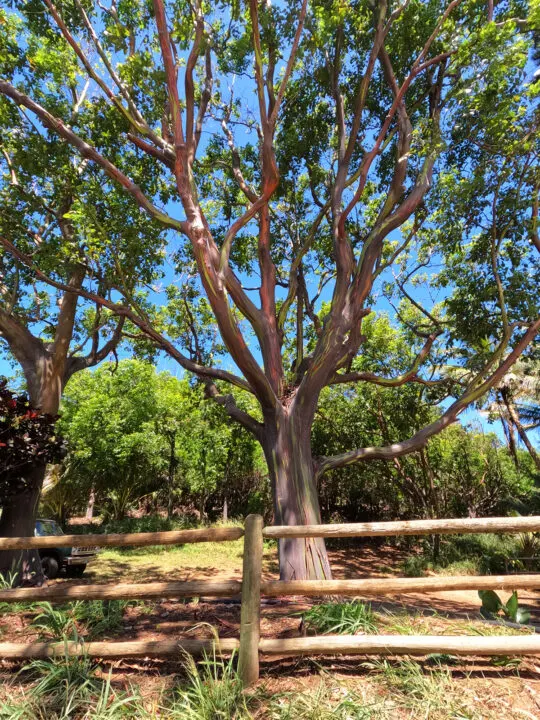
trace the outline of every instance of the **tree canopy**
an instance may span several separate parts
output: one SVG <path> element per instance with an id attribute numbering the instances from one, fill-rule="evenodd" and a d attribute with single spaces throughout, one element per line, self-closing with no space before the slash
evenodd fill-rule
<path id="1" fill-rule="evenodd" d="M 74 0 L 33 0 L 2 13 L 1 123 L 21 118 L 34 143 L 50 143 L 62 157 L 74 155 L 91 183 L 67 214 L 70 223 L 84 230 L 71 257 L 82 279 L 74 289 L 60 268 L 47 263 L 49 245 L 70 246 L 56 234 L 30 238 L 40 251 L 6 225 L 1 236 L 13 288 L 17 266 L 38 282 L 78 295 L 106 312 L 128 320 L 135 341 L 152 341 L 205 383 L 207 392 L 261 442 L 270 472 L 277 523 L 313 523 L 320 519 L 315 481 L 330 470 L 366 460 L 391 460 L 419 450 L 495 386 L 524 352 L 529 352 L 540 328 L 537 287 L 539 282 L 537 85 L 529 63 L 539 25 L 539 2 L 459 0 L 356 1 L 300 0 L 284 4 L 126 0 L 109 4 Z M 322 392 L 329 386 L 356 382 L 396 388 L 409 383 L 429 388 L 444 409 L 412 433 L 389 444 L 355 447 L 327 457 L 314 457 L 309 436 Z M 390 308 L 414 355 L 408 368 L 365 369 L 367 318 Z M 330 574 L 324 548 L 320 540 L 281 542 L 281 576 L 298 578 Z M 260 409 L 251 412 L 237 400 L 238 389 L 254 395 Z M 158 274 L 167 285 L 168 309 L 156 298 Z M 151 229 L 167 233 L 167 260 Z M 16 185 L 7 150 L 5 184 Z"/>

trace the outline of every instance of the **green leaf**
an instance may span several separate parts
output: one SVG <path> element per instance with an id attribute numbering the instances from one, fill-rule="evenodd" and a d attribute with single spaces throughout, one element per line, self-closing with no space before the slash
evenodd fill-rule
<path id="1" fill-rule="evenodd" d="M 503 605 L 503 610 L 508 617 L 514 622 L 516 622 L 517 615 L 518 611 L 518 600 L 517 591 L 514 591 L 504 607 Z"/>
<path id="2" fill-rule="evenodd" d="M 479 590 L 478 594 L 482 602 L 482 610 L 489 613 L 496 614 L 502 607 L 503 609 L 503 604 L 500 599 L 498 595 L 492 590 Z"/>

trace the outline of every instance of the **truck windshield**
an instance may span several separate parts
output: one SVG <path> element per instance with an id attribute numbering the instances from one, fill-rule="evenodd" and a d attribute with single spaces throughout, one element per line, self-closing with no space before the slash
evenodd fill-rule
<path id="1" fill-rule="evenodd" d="M 63 531 L 57 523 L 51 520 L 36 520 L 36 535 L 40 537 L 45 536 L 64 535 Z"/>

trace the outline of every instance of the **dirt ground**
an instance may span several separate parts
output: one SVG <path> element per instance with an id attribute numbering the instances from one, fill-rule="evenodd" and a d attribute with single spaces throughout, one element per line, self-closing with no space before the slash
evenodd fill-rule
<path id="1" fill-rule="evenodd" d="M 486 717 L 540 719 L 540 658 L 524 658 L 519 664 L 496 665 L 488 659 L 472 658 L 447 665 L 449 677 L 478 712 L 485 708 Z M 402 632 L 421 634 L 506 634 L 513 631 L 487 623 L 479 614 L 480 603 L 476 591 L 405 595 L 380 601 L 368 600 L 377 614 L 380 632 L 391 634 Z M 221 637 L 239 636 L 240 602 L 203 598 L 198 600 L 150 602 L 129 607 L 124 615 L 122 627 L 110 637 L 125 640 L 156 640 L 183 637 L 211 637 L 213 626 Z M 262 660 L 260 684 L 272 692 L 312 692 L 320 681 L 321 673 L 328 674 L 341 686 L 367 688 L 373 679 L 372 658 L 345 657 Z M 334 578 L 353 578 L 400 575 L 397 568 L 406 555 L 390 545 L 364 546 L 330 551 Z M 144 661 L 119 661 L 111 664 L 115 682 L 126 686 L 134 683 L 149 695 L 171 682 L 179 669 L 177 663 L 149 659 Z M 261 633 L 263 637 L 293 637 L 303 633 L 300 614 L 313 603 L 305 598 L 265 600 L 262 606 Z M 241 579 L 241 568 L 229 565 L 225 568 L 212 561 L 212 553 L 207 553 L 206 562 L 195 566 L 160 569 L 159 558 L 149 560 L 143 574 L 146 580 Z M 1 641 L 26 642 L 38 639 L 29 614 L 0 616 Z M 520 592 L 520 603 L 531 612 L 532 623 L 540 624 L 540 592 Z M 74 584 L 111 581 L 112 577 L 102 578 L 99 557 L 82 580 L 60 579 L 54 582 Z M 274 551 L 265 553 L 265 579 L 276 578 L 277 566 Z M 116 582 L 135 580 L 127 556 L 125 565 L 117 564 Z M 17 664 L 0 660 L 0 677 L 7 678 L 18 668 Z M 429 673 L 429 659 L 421 659 L 420 663 Z M 396 714 L 396 718 L 417 716 Z"/>

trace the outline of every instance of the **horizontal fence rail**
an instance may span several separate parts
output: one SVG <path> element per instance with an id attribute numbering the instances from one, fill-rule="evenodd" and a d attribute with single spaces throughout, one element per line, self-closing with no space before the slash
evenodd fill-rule
<path id="1" fill-rule="evenodd" d="M 259 644 L 260 651 L 264 654 L 289 656 L 294 655 L 375 654 L 398 655 L 402 654 L 413 655 L 428 655 L 434 653 L 441 654 L 503 656 L 540 654 L 540 635 L 499 636 L 449 636 L 351 635 L 275 639 L 262 639 Z"/>
<path id="2" fill-rule="evenodd" d="M 300 596 L 315 597 L 328 595 L 337 596 L 364 596 L 397 595 L 405 593 L 476 590 L 488 589 L 497 590 L 507 590 L 540 589 L 540 575 L 500 575 L 496 576 L 446 576 L 440 577 L 361 579 L 356 580 L 270 581 L 261 583 L 260 594 L 267 597 Z M 95 584 L 67 586 L 62 584 L 39 588 L 0 589 L 0 602 L 40 601 L 63 602 L 83 600 L 138 599 L 169 599 L 199 597 L 239 597 L 242 590 L 242 582 L 234 580 L 226 581 L 153 582 L 142 584 L 123 583 L 114 585 L 104 584 Z"/>
<path id="3" fill-rule="evenodd" d="M 444 591 L 483 590 L 481 589 L 503 590 L 540 589 L 540 575 L 502 575 L 498 576 L 447 576 L 439 577 L 362 579 L 352 580 L 272 581 L 261 583 L 261 594 L 270 597 L 297 595 L 312 597 L 327 595 L 365 596 L 392 595 L 414 592 L 426 593 Z"/>
<path id="4" fill-rule="evenodd" d="M 155 656 L 173 656 L 180 658 L 183 654 L 200 655 L 206 652 L 213 652 L 227 654 L 237 650 L 239 646 L 239 640 L 232 638 L 219 638 L 215 640 L 199 640 L 191 639 L 148 641 L 108 642 L 94 642 L 84 643 L 71 641 L 65 642 L 5 643 L 0 643 L 0 657 L 8 659 L 41 658 L 85 654 L 92 657 L 109 658 L 129 658 Z"/>
<path id="5" fill-rule="evenodd" d="M 64 535 L 56 536 L 0 538 L 0 550 L 13 550 L 39 548 L 74 547 L 85 547 L 89 546 L 106 547 L 114 547 L 162 545 L 232 541 L 244 536 L 244 528 L 234 527 L 232 528 L 210 528 L 173 531 L 115 534 Z"/>
<path id="6" fill-rule="evenodd" d="M 276 639 L 263 637 L 258 644 L 259 652 L 265 655 L 282 656 L 311 655 L 410 655 L 423 656 L 435 653 L 439 654 L 479 656 L 500 656 L 535 655 L 540 653 L 540 635 L 494 636 L 457 636 L 341 635 Z M 197 656 L 209 651 L 218 654 L 229 654 L 239 649 L 239 640 L 234 638 L 223 638 L 214 640 L 177 640 L 78 643 L 72 642 L 0 643 L 0 657 L 7 659 L 39 658 L 86 654 L 91 657 L 110 658 L 139 658 L 157 656 L 180 657 L 186 653 Z"/>
<path id="7" fill-rule="evenodd" d="M 443 534 L 507 533 L 532 532 L 540 531 L 540 516 L 522 516 L 518 517 L 447 519 L 422 520 L 316 525 L 290 526 L 268 526 L 263 529 L 263 537 L 268 538 L 298 538 L 321 537 L 327 538 L 342 537 L 370 537 L 381 536 Z"/>
<path id="8" fill-rule="evenodd" d="M 21 588 L 0 590 L 0 602 L 39 601 L 45 601 L 64 602 L 78 600 L 143 599 L 160 599 L 183 598 L 207 596 L 212 597 L 232 597 L 240 595 L 242 587 L 241 581 L 202 581 L 168 582 L 154 582 L 142 584 L 123 583 L 114 585 L 106 584 L 95 584 L 67 586 L 60 584 L 39 588 Z"/>

